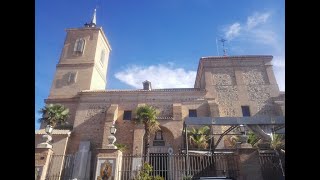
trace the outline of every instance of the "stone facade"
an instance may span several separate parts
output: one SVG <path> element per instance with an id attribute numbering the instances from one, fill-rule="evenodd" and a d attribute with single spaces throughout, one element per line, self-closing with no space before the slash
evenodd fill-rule
<path id="1" fill-rule="evenodd" d="M 81 28 L 77 29 L 68 29 L 64 47 L 62 51 L 61 58 L 57 66 L 57 70 L 50 93 L 46 103 L 61 103 L 69 108 L 71 115 L 68 121 L 74 126 L 67 149 L 67 154 L 76 152 L 80 141 L 91 141 L 92 149 L 101 148 L 107 144 L 107 138 L 110 134 L 109 129 L 114 122 L 117 127 L 117 142 L 126 144 L 129 148 L 128 153 L 134 153 L 136 147 L 135 143 L 141 144 L 135 136 L 138 132 L 137 125 L 131 120 L 123 120 L 124 111 L 132 111 L 132 118 L 136 117 L 133 111 L 141 104 L 148 104 L 156 107 L 159 112 L 158 119 L 166 134 L 171 137 L 166 146 L 173 146 L 174 152 L 178 150 L 182 143 L 181 133 L 184 119 L 189 116 L 189 109 L 196 110 L 198 117 L 243 117 L 241 106 L 249 106 L 251 116 L 267 115 L 272 116 L 282 115 L 283 106 L 275 103 L 274 99 L 280 96 L 280 92 L 274 78 L 273 72 L 270 63 L 273 56 L 250 56 L 204 57 L 200 59 L 194 88 L 137 90 L 105 90 L 108 59 L 111 48 L 101 28 Z M 77 54 L 73 51 L 75 42 L 82 37 L 86 43 L 82 54 Z M 105 49 L 107 58 L 102 64 L 100 51 Z M 215 131 L 223 132 L 227 127 L 215 128 Z"/>
<path id="2" fill-rule="evenodd" d="M 105 90 L 108 61 L 111 48 L 101 28 L 91 27 L 87 28 L 67 29 L 67 35 L 50 93 L 46 103 L 61 103 L 70 109 L 70 117 L 68 121 L 74 127 L 68 140 L 58 136 L 54 136 L 53 149 L 54 153 L 72 154 L 78 151 L 80 141 L 90 141 L 92 154 L 94 157 L 98 157 L 100 149 L 106 148 L 108 144 L 107 138 L 110 134 L 109 129 L 114 123 L 117 129 L 116 137 L 118 142 L 127 145 L 128 149 L 125 153 L 136 154 L 142 154 L 144 129 L 143 125 L 136 124 L 133 120 L 135 116 L 135 109 L 144 104 L 155 106 L 159 112 L 158 120 L 161 128 L 164 141 L 164 146 L 153 146 L 154 135 L 151 135 L 150 149 L 155 152 L 161 151 L 166 152 L 168 148 L 173 148 L 173 153 L 178 153 L 183 144 L 182 130 L 185 118 L 189 116 L 189 110 L 196 110 L 198 117 L 243 117 L 241 106 L 249 106 L 251 116 L 277 116 L 284 115 L 284 93 L 280 93 L 271 65 L 272 56 L 236 56 L 214 57 L 204 57 L 200 59 L 194 88 L 158 89 L 145 90 L 141 89 L 133 90 Z M 85 41 L 82 52 L 74 51 L 75 45 L 79 38 Z M 124 119 L 124 111 L 132 111 L 131 120 Z M 214 127 L 215 132 L 221 133 L 229 127 Z M 224 148 L 223 141 L 217 148 Z M 61 143 L 65 145 L 62 152 L 60 147 Z M 40 136 L 36 136 L 36 143 L 38 143 Z M 92 158 L 92 165 L 96 159 Z M 102 53 L 106 58 L 101 58 Z"/>

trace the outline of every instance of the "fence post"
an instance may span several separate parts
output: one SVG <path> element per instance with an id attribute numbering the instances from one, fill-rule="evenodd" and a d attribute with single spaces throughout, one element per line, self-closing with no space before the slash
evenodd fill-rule
<path id="1" fill-rule="evenodd" d="M 93 179 L 102 179 L 102 176 L 109 178 L 110 177 L 114 177 L 111 179 L 118 180 L 121 175 L 118 173 L 121 172 L 122 162 L 122 153 L 120 150 L 116 149 L 109 149 L 99 148 L 97 149 L 96 162 L 96 167 L 94 176 L 95 178 Z"/>
<path id="2" fill-rule="evenodd" d="M 35 165 L 37 180 L 45 180 L 47 173 L 49 164 L 53 151 L 52 152 L 51 148 L 35 148 Z"/>

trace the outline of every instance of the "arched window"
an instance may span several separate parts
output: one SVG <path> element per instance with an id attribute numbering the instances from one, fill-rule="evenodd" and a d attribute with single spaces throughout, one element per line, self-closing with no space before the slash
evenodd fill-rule
<path id="1" fill-rule="evenodd" d="M 165 146 L 165 142 L 163 137 L 163 133 L 162 130 L 158 130 L 155 134 L 153 142 L 153 146 Z"/>
<path id="2" fill-rule="evenodd" d="M 75 43 L 74 50 L 74 52 L 79 53 L 83 53 L 84 48 L 85 44 L 85 40 L 81 38 L 79 39 L 77 39 Z"/>
<path id="3" fill-rule="evenodd" d="M 155 133 L 155 137 L 154 140 L 163 140 L 163 135 L 161 130 L 159 130 Z"/>

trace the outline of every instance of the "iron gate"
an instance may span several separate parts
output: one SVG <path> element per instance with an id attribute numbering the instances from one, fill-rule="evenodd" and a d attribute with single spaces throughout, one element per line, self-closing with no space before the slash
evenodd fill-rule
<path id="1" fill-rule="evenodd" d="M 68 155 L 57 155 L 53 154 L 51 158 L 47 173 L 46 180 L 68 180 L 72 178 L 72 174 L 74 165 L 75 155 L 72 154 Z"/>

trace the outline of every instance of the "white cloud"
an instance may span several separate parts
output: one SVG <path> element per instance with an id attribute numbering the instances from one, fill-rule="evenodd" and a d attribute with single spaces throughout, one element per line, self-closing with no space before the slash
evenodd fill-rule
<path id="1" fill-rule="evenodd" d="M 142 89 L 142 82 L 146 80 L 150 81 L 152 85 L 152 88 L 156 89 L 167 88 L 192 88 L 194 85 L 196 75 L 196 71 L 188 71 L 182 68 L 174 68 L 172 64 L 163 64 L 153 65 L 146 67 L 134 65 L 127 67 L 125 70 L 115 73 L 115 77 L 121 81 L 129 85 L 138 89 Z"/>
<path id="2" fill-rule="evenodd" d="M 280 90 L 283 91 L 285 91 L 285 57 L 283 56 L 274 56 L 272 63 L 273 65 L 274 72 L 276 79 L 278 85 Z"/>
<path id="3" fill-rule="evenodd" d="M 273 59 L 272 63 L 273 65 L 274 66 L 278 68 L 285 68 L 285 57 L 283 56 L 274 56 Z"/>
<path id="4" fill-rule="evenodd" d="M 230 49 L 234 52 L 238 54 L 245 54 L 243 45 L 244 45 L 252 50 L 258 49 L 260 50 L 266 47 L 270 48 L 266 53 L 274 55 L 273 62 L 272 60 L 275 76 L 278 84 L 281 91 L 285 91 L 285 64 L 284 47 L 284 43 L 281 39 L 281 33 L 280 35 L 276 33 L 278 28 L 273 25 L 274 23 L 270 22 L 271 13 L 267 12 L 261 13 L 257 12 L 252 15 L 247 17 L 247 21 L 245 22 L 237 21 L 227 28 L 223 30 L 225 37 L 230 41 L 237 41 L 238 44 L 242 44 L 239 46 L 233 45 Z"/>
<path id="5" fill-rule="evenodd" d="M 279 86 L 280 91 L 285 91 L 285 70 L 284 68 L 280 68 L 274 67 L 274 72 L 278 86 Z"/>
<path id="6" fill-rule="evenodd" d="M 230 40 L 231 39 L 232 39 L 238 36 L 240 32 L 241 27 L 240 23 L 236 22 L 237 23 L 234 23 L 230 26 L 228 27 L 225 33 L 225 37 Z"/>
<path id="7" fill-rule="evenodd" d="M 254 15 L 253 16 L 249 16 L 247 19 L 247 28 L 250 29 L 251 29 L 259 25 L 260 24 L 261 24 L 265 23 L 268 19 L 270 15 L 270 13 L 262 13 L 264 14 L 258 13 L 254 13 Z"/>
<path id="8" fill-rule="evenodd" d="M 264 26 L 258 26 L 261 25 L 266 24 L 268 20 L 271 15 L 271 13 L 267 12 L 265 13 L 254 13 L 254 15 L 248 17 L 247 20 L 246 25 L 241 25 L 241 23 L 240 22 L 236 22 L 231 25 L 225 29 L 224 30 L 224 34 L 227 39 L 229 41 L 236 38 L 241 38 L 246 41 L 250 41 L 256 43 L 262 44 L 266 44 L 272 46 L 272 47 L 277 46 L 277 42 L 276 39 L 277 37 L 275 32 L 271 29 Z"/>

